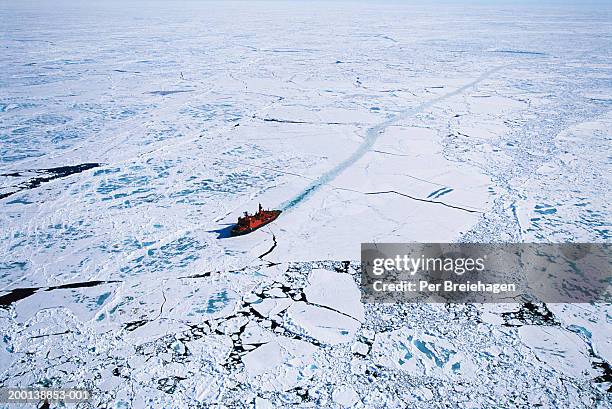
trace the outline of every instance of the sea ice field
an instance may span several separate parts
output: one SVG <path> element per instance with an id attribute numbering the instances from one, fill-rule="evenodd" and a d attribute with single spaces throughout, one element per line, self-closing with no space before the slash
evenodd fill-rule
<path id="1" fill-rule="evenodd" d="M 373 408 L 612 407 L 612 310 L 609 304 L 369 304 L 360 302 L 360 242 L 611 242 L 612 120 L 612 7 L 611 3 L 445 2 L 426 4 L 398 1 L 287 2 L 153 1 L 67 2 L 1 0 L 0 9 L 0 387 L 88 388 L 94 396 L 79 408 L 277 408 L 286 407 Z M 284 211 L 276 221 L 248 235 L 230 238 L 229 231 L 243 211 L 254 212 L 258 206 Z"/>

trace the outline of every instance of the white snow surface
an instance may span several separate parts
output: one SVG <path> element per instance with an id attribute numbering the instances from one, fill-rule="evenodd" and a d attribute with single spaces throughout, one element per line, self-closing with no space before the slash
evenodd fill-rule
<path id="1" fill-rule="evenodd" d="M 363 305 L 359 294 L 360 242 L 611 242 L 612 25 L 610 4 L 543 4 L 482 2 L 466 6 L 453 1 L 428 5 L 397 1 L 355 2 L 301 2 L 143 1 L 100 2 L 0 1 L 0 299 L 7 300 L 0 310 L 0 387 L 25 386 L 84 387 L 93 391 L 92 401 L 78 407 L 130 408 L 273 407 L 612 407 L 612 310 L 608 304 Z M 259 204 L 284 211 L 276 221 L 246 236 L 227 238 L 229 229 L 244 210 L 253 212 Z"/>

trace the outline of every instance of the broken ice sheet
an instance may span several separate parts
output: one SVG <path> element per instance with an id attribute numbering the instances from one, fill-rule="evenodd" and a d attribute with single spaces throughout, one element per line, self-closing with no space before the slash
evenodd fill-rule
<path id="1" fill-rule="evenodd" d="M 535 326 L 524 326 L 519 329 L 519 335 L 523 343 L 531 348 L 539 361 L 544 362 L 549 366 L 567 375 L 576 378 L 587 378 L 595 376 L 588 354 L 587 347 L 577 334 L 566 331 L 560 328 L 543 328 Z"/>
<path id="2" fill-rule="evenodd" d="M 323 343 L 335 345 L 352 341 L 359 326 L 359 322 L 353 318 L 334 311 L 311 305 L 301 302 L 297 302 L 288 309 L 286 315 L 285 323 L 287 327 L 295 331 L 312 337 Z"/>
<path id="3" fill-rule="evenodd" d="M 255 378 L 251 382 L 265 390 L 285 391 L 305 382 L 310 378 L 315 375 L 316 367 L 313 356 L 317 348 L 307 342 L 280 337 L 261 346 L 244 356 L 243 361 L 249 378 Z"/>
<path id="4" fill-rule="evenodd" d="M 361 293 L 352 275 L 321 269 L 313 269 L 308 278 L 309 285 L 304 289 L 304 293 L 308 302 L 309 303 L 327 308 L 352 317 L 358 321 L 363 322 L 364 318 L 364 310 L 363 305 L 360 300 Z"/>
<path id="5" fill-rule="evenodd" d="M 308 284 L 304 289 L 305 300 L 292 303 L 284 314 L 284 323 L 286 328 L 313 338 L 323 343 L 335 345 L 352 341 L 364 318 L 364 310 L 360 300 L 361 294 L 352 275 L 321 269 L 315 269 L 308 275 Z"/>
<path id="6" fill-rule="evenodd" d="M 372 354 L 376 362 L 387 367 L 401 369 L 415 375 L 423 375 L 447 378 L 460 377 L 470 378 L 476 376 L 476 368 L 470 354 L 460 350 L 448 340 L 405 328 L 396 331 L 378 334 L 372 348 Z"/>

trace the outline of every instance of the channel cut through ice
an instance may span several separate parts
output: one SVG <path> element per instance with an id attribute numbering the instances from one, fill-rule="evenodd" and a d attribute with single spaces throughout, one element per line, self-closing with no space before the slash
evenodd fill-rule
<path id="1" fill-rule="evenodd" d="M 609 4 L 533 6 L 496 2 L 468 7 L 450 3 L 420 6 L 406 2 L 265 2 L 2 2 L 0 9 L 0 289 L 0 386 L 86 387 L 93 390 L 95 407 L 193 407 L 254 405 L 258 408 L 303 405 L 330 407 L 429 407 L 443 403 L 459 407 L 611 407 L 612 339 L 609 304 L 363 305 L 358 297 L 360 242 L 610 242 L 610 144 L 612 125 L 612 24 Z M 285 210 L 276 221 L 244 237 L 228 238 L 227 231 L 244 210 L 255 211 L 257 204 Z"/>

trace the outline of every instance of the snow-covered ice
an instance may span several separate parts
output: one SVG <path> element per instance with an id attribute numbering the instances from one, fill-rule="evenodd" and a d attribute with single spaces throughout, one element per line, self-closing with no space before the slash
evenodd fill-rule
<path id="1" fill-rule="evenodd" d="M 393 305 L 360 303 L 358 256 L 361 242 L 610 242 L 612 91 L 612 25 L 610 4 L 444 3 L 423 5 L 407 2 L 199 2 L 195 1 L 15 2 L 0 2 L 0 251 L 0 386 L 86 387 L 93 391 L 92 407 L 288 407 L 298 405 L 322 407 L 611 407 L 612 312 L 608 304 Z M 229 228 L 244 210 L 254 211 L 258 204 L 284 210 L 278 220 L 247 236 L 229 238 Z"/>

